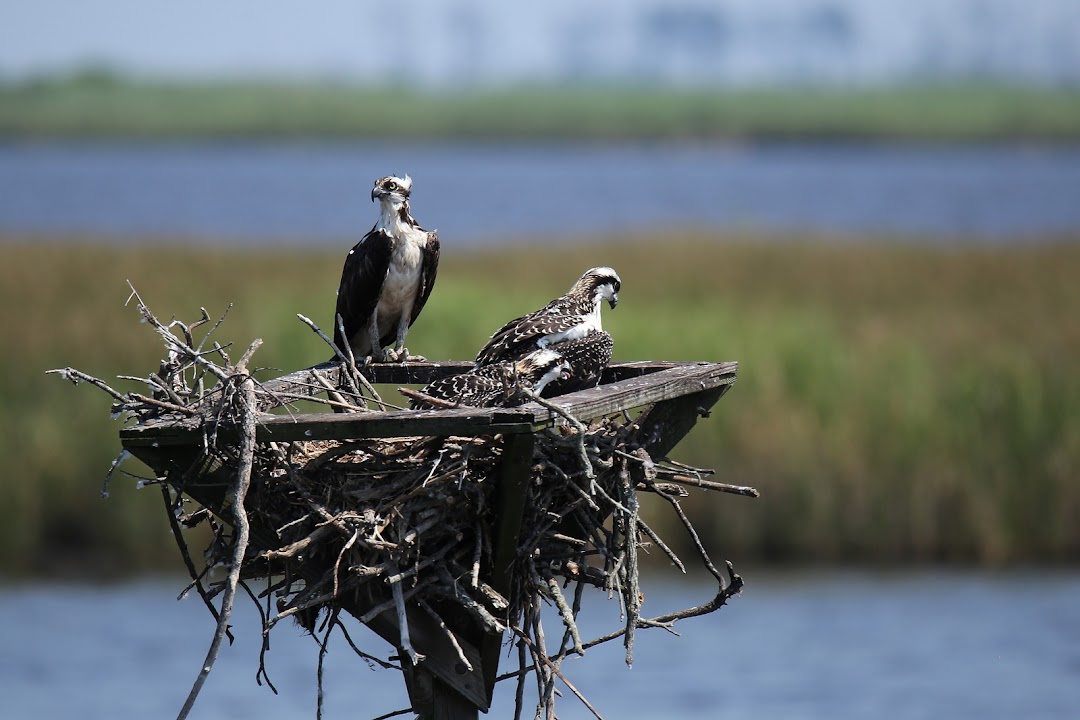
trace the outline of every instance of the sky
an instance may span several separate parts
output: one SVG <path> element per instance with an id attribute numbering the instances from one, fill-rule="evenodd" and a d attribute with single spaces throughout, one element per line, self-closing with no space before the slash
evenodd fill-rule
<path id="1" fill-rule="evenodd" d="M 901 81 L 986 79 L 1080 86 L 1080 3 L 1076 0 L 605 0 L 548 0 L 543 3 L 519 4 L 493 0 L 413 0 L 397 3 L 371 3 L 358 0 L 266 1 L 251 0 L 163 2 L 159 0 L 0 0 L 0 78 L 18 79 L 97 66 L 150 77 L 336 79 L 379 84 L 409 84 L 432 87 L 580 82 L 645 82 L 680 85 L 833 84 L 878 84 Z"/>

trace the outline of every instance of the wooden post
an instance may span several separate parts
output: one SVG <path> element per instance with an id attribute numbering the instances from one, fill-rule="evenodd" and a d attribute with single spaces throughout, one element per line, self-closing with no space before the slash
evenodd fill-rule
<path id="1" fill-rule="evenodd" d="M 527 487 L 530 475 L 533 451 L 535 443 L 535 433 L 506 436 L 500 471 L 496 509 L 496 525 L 493 544 L 493 557 L 491 586 L 509 600 L 512 577 L 512 567 L 517 555 Z M 497 674 L 502 641 L 502 636 L 485 633 L 481 646 L 483 671 L 489 704 L 492 698 Z"/>

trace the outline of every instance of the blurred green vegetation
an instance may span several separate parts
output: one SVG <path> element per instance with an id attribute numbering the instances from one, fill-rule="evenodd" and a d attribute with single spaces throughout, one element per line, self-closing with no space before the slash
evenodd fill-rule
<path id="1" fill-rule="evenodd" d="M 495 327 L 564 291 L 584 268 L 602 263 L 617 267 L 625 283 L 620 305 L 604 319 L 616 339 L 615 359 L 739 360 L 737 384 L 674 453 L 676 459 L 716 468 L 721 481 L 756 485 L 761 499 L 695 494 L 685 503 L 712 550 L 737 561 L 842 562 L 1075 563 L 1080 557 L 1080 376 L 1075 369 L 1080 350 L 1080 244 L 938 249 L 869 241 L 858 245 L 775 238 L 689 236 L 660 245 L 635 240 L 469 253 L 446 253 L 435 294 L 410 336 L 410 348 L 433 359 L 469 359 Z M 9 573 L 87 570 L 121 573 L 152 567 L 179 567 L 156 489 L 134 490 L 135 480 L 117 474 L 108 501 L 99 499 L 101 480 L 119 446 L 107 396 L 92 387 L 73 387 L 44 370 L 70 365 L 103 378 L 151 372 L 162 354 L 156 337 L 124 303 L 129 278 L 159 316 L 195 319 L 204 305 L 213 317 L 235 303 L 217 337 L 243 347 L 256 336 L 265 339 L 255 364 L 289 371 L 325 359 L 327 349 L 294 315 L 299 311 L 328 327 L 343 252 L 211 250 L 197 247 L 123 248 L 11 239 L 0 241 L 0 295 L 5 351 L 0 354 L 0 449 L 5 522 L 0 528 L 0 567 Z"/>
<path id="2" fill-rule="evenodd" d="M 493 91 L 469 90 L 426 92 L 334 84 L 150 82 L 130 80 L 104 71 L 0 84 L 0 135 L 30 138 L 83 137 L 165 138 L 352 137 L 591 139 L 668 139 L 993 141 L 1004 140 L 1076 141 L 1080 136 L 1080 91 L 1072 89 L 973 85 L 919 86 L 876 89 L 807 89 L 681 90 L 653 87 L 524 87 Z"/>

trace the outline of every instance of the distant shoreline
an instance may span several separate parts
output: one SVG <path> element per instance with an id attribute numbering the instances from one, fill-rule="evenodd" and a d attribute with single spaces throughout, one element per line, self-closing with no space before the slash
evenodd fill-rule
<path id="1" fill-rule="evenodd" d="M 996 85 L 905 86 L 861 89 L 808 88 L 720 90 L 614 86 L 526 87 L 494 91 L 471 90 L 424 92 L 328 83 L 310 84 L 255 82 L 196 83 L 136 81 L 96 71 L 70 76 L 0 84 L 0 139 L 172 139 L 405 138 L 410 139 L 749 142 L 1003 142 L 1074 143 L 1080 140 L 1080 89 L 1019 87 Z"/>

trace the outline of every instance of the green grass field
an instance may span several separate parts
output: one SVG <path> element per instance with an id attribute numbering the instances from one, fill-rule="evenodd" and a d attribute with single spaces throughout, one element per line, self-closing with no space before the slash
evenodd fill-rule
<path id="1" fill-rule="evenodd" d="M 673 454 L 678 459 L 716 468 L 721 481 L 757 485 L 762 499 L 693 496 L 688 506 L 710 548 L 737 561 L 870 563 L 1074 563 L 1080 559 L 1080 378 L 1075 365 L 1080 352 L 1080 245 L 947 249 L 740 238 L 687 237 L 660 250 L 644 243 L 595 241 L 563 249 L 446 253 L 432 301 L 410 335 L 410 348 L 433 359 L 468 359 L 498 325 L 560 293 L 589 265 L 611 264 L 625 280 L 620 305 L 604 319 L 616 339 L 615 359 L 739 360 L 739 382 Z M 247 252 L 198 249 L 105 249 L 79 244 L 28 245 L 10 237 L 0 244 L 0 288 L 5 352 L 0 355 L 0 449 L 5 522 L 0 528 L 0 565 L 9 573 L 74 570 L 122 573 L 150 567 L 178 567 L 156 489 L 135 490 L 135 479 L 117 475 L 108 501 L 98 498 L 102 477 L 119 446 L 106 395 L 88 386 L 73 387 L 43 371 L 68 364 L 103 378 L 148 373 L 162 356 L 157 338 L 125 301 L 129 278 L 160 317 L 196 318 L 202 305 L 214 316 L 235 303 L 218 336 L 244 347 L 256 336 L 266 340 L 255 364 L 288 371 L 326 358 L 321 341 L 294 317 L 299 311 L 328 326 L 343 252 Z"/>
<path id="2" fill-rule="evenodd" d="M 642 87 L 527 87 L 496 91 L 417 92 L 330 84 L 184 83 L 134 82 L 102 73 L 92 73 L 0 86 L 0 136 L 27 138 L 240 138 L 279 137 L 512 139 L 673 140 L 1073 141 L 1080 139 L 1080 92 L 1073 90 L 969 85 L 854 89 L 679 90 Z"/>

